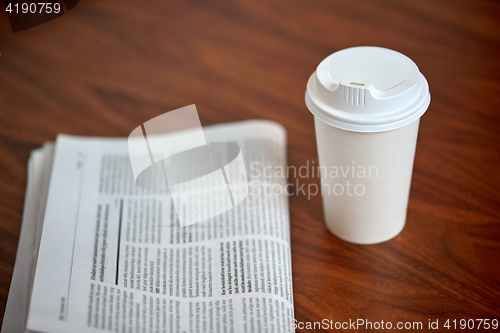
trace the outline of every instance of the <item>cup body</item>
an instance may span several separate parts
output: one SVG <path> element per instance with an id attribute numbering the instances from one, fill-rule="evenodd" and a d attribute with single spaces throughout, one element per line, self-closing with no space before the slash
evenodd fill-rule
<path id="1" fill-rule="evenodd" d="M 401 232 L 405 224 L 419 124 L 419 119 L 403 127 L 388 131 L 369 133 L 344 130 L 328 124 L 315 117 L 316 135 L 321 177 L 321 189 L 326 227 L 336 236 L 349 242 L 360 244 L 374 244 L 383 242 L 393 238 Z"/>
<path id="2" fill-rule="evenodd" d="M 333 234 L 349 242 L 361 244 L 372 244 L 384 242 L 398 235 L 405 225 L 413 165 L 420 118 L 428 109 L 431 98 L 427 81 L 415 63 L 408 57 L 396 51 L 380 47 L 360 46 L 337 51 L 324 59 L 309 78 L 306 89 L 305 102 L 310 112 L 314 114 L 321 176 L 321 187 L 326 225 Z"/>

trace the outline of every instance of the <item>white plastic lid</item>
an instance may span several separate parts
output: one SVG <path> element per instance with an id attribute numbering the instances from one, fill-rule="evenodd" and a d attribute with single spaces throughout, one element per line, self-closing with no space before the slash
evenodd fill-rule
<path id="1" fill-rule="evenodd" d="M 314 116 L 331 125 L 346 130 L 360 132 L 380 132 L 396 129 L 412 123 L 424 114 L 430 104 L 430 96 L 428 83 L 414 62 L 406 56 L 400 53 L 389 49 L 378 47 L 354 47 L 335 52 L 323 60 L 319 65 L 308 81 L 305 99 L 307 106 Z"/>

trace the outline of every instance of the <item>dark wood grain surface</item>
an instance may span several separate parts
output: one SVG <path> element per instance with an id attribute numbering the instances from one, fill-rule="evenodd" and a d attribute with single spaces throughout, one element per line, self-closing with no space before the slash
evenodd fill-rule
<path id="1" fill-rule="evenodd" d="M 411 57 L 429 81 L 432 97 L 430 108 L 421 121 L 406 228 L 398 237 L 384 244 L 368 246 L 353 245 L 334 238 L 323 225 L 321 197 L 290 196 L 295 308 L 296 319 L 302 322 L 327 320 L 417 321 L 421 322 L 500 317 L 500 20 L 500 3 L 496 1 L 334 1 L 314 0 L 260 1 L 82 0 L 72 11 L 48 23 L 22 32 L 12 33 L 2 7 L 0 22 L 0 312 L 3 318 L 19 236 L 26 182 L 26 167 L 30 151 L 61 132 L 89 136 L 126 136 L 139 124 L 161 113 L 195 103 L 203 125 L 255 118 L 269 119 L 282 123 L 288 131 L 289 164 L 299 167 L 317 158 L 313 118 L 303 102 L 306 81 L 319 62 L 330 53 L 349 46 L 374 45 L 395 49 Z M 300 179 L 305 184 L 318 183 L 318 179 Z"/>

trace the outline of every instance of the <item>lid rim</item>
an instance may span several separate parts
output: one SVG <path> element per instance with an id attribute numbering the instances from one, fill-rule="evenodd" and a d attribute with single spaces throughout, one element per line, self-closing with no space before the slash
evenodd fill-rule
<path id="1" fill-rule="evenodd" d="M 368 123 L 350 122 L 344 119 L 336 117 L 333 115 L 319 108 L 310 97 L 307 90 L 305 94 L 305 102 L 310 112 L 324 122 L 332 126 L 348 131 L 369 133 L 382 132 L 398 129 L 407 125 L 418 119 L 427 111 L 431 98 L 430 92 L 427 89 L 427 95 L 423 102 L 416 106 L 415 107 L 415 111 L 410 114 L 406 117 L 391 121 L 382 122 L 373 124 Z"/>

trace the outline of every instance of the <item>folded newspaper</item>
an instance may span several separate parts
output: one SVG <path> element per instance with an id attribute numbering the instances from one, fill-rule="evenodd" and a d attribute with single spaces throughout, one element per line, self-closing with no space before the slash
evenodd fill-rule
<path id="1" fill-rule="evenodd" d="M 96 138 L 59 135 L 55 144 L 48 143 L 32 152 L 28 166 L 28 179 L 21 233 L 16 261 L 1 333 L 34 332 L 250 332 L 293 332 L 293 298 L 288 200 L 285 191 L 265 191 L 271 186 L 286 186 L 286 178 L 265 178 L 264 167 L 286 168 L 286 133 L 280 125 L 267 121 L 246 121 L 203 128 L 208 140 L 233 142 L 239 146 L 243 155 L 249 186 L 247 197 L 231 210 L 202 222 L 180 226 L 170 191 L 145 189 L 136 186 L 128 153 L 127 138 Z"/>

